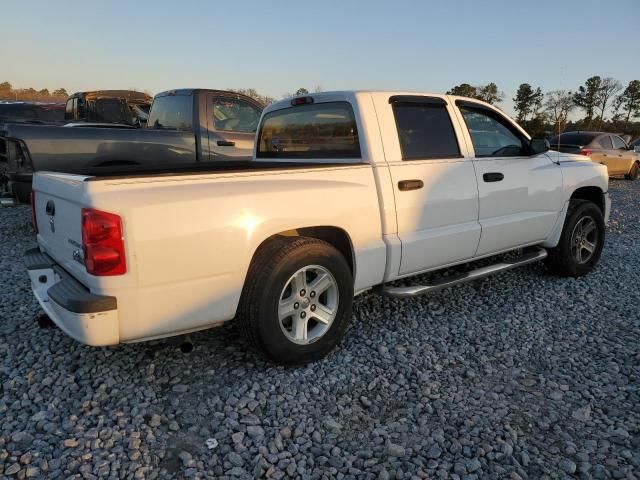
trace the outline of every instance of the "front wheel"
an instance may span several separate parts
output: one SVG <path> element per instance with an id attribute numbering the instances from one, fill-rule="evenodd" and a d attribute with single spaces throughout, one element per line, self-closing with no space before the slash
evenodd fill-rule
<path id="1" fill-rule="evenodd" d="M 267 241 L 257 252 L 248 273 L 238 312 L 238 320 L 240 328 L 250 342 L 269 359 L 277 363 L 290 365 L 307 363 L 320 359 L 332 350 L 342 338 L 350 321 L 353 296 L 353 281 L 350 269 L 342 254 L 327 242 L 307 237 L 279 237 Z"/>
<path id="2" fill-rule="evenodd" d="M 570 201 L 569 207 L 560 240 L 557 246 L 549 251 L 546 263 L 551 271 L 563 276 L 580 277 L 590 272 L 598 262 L 604 245 L 605 233 L 603 214 L 597 205 L 590 201 L 574 199 Z"/>
<path id="3" fill-rule="evenodd" d="M 638 162 L 635 162 L 631 168 L 628 174 L 625 175 L 625 178 L 629 180 L 637 180 L 640 175 L 640 167 Z"/>

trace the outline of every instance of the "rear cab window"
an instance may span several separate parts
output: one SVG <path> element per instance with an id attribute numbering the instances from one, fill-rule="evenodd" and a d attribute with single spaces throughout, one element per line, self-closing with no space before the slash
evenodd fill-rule
<path id="1" fill-rule="evenodd" d="M 301 105 L 272 111 L 265 114 L 261 123 L 256 150 L 256 158 L 269 159 L 299 159 L 303 158 L 342 159 L 361 159 L 361 153 L 358 133 L 353 108 L 349 102 L 337 101 Z"/>
<path id="2" fill-rule="evenodd" d="M 149 116 L 148 124 L 148 128 L 186 131 L 192 130 L 193 114 L 193 98 L 191 94 L 185 94 L 177 93 L 158 96 L 154 99 Z"/>

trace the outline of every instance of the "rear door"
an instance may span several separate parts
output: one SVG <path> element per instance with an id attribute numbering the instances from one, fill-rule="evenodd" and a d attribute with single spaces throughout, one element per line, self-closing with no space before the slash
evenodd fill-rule
<path id="1" fill-rule="evenodd" d="M 480 236 L 480 226 L 478 222 L 478 192 L 472 160 L 464 155 L 465 150 L 459 142 L 460 125 L 452 119 L 451 106 L 445 98 L 437 97 L 406 95 L 391 96 L 374 93 L 374 101 L 382 133 L 385 156 L 391 173 L 396 205 L 398 234 L 402 247 L 399 275 L 404 275 L 435 268 L 471 258 L 476 250 Z"/>
<path id="2" fill-rule="evenodd" d="M 602 135 L 589 144 L 586 148 L 591 151 L 590 157 L 593 162 L 605 165 L 610 173 L 615 171 L 615 162 L 617 159 L 617 154 L 613 149 L 611 137 L 608 135 Z"/>
<path id="3" fill-rule="evenodd" d="M 207 96 L 207 125 L 209 141 L 209 160 L 214 161 L 239 160 L 248 160 L 252 159 L 256 130 L 262 109 L 258 102 L 252 102 L 247 99 L 232 95 L 217 94 L 213 93 Z"/>
<path id="4" fill-rule="evenodd" d="M 483 233 L 475 256 L 482 256 L 545 240 L 554 226 L 564 204 L 562 169 L 551 160 L 547 154 L 528 155 L 528 138 L 514 123 L 496 110 L 474 102 L 458 100 L 457 104 L 474 150 L 474 161 L 479 193 L 479 220 Z"/>

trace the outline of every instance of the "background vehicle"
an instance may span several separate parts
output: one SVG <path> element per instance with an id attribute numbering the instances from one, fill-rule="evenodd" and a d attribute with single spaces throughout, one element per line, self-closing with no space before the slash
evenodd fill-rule
<path id="1" fill-rule="evenodd" d="M 75 93 L 68 98 L 65 107 L 65 119 L 66 123 L 88 122 L 100 124 L 124 124 L 132 126 L 140 126 L 146 124 L 150 107 L 152 102 L 152 97 L 141 92 L 126 90 L 101 90 L 103 91 L 80 92 Z"/>
<path id="2" fill-rule="evenodd" d="M 251 158 L 256 128 L 263 106 L 252 98 L 233 92 L 199 89 L 183 89 L 160 93 L 154 98 L 147 128 L 116 128 L 92 127 L 74 128 L 28 125 L 7 125 L 0 129 L 0 143 L 5 145 L 4 161 L 6 161 L 11 190 L 21 202 L 28 202 L 33 171 L 42 170 L 89 174 L 104 172 L 124 172 L 146 168 L 186 168 L 206 162 L 247 160 Z"/>
<path id="3" fill-rule="evenodd" d="M 610 206 L 606 168 L 580 155 L 548 153 L 545 140 L 535 140 L 498 109 L 482 102 L 453 96 L 387 92 L 329 92 L 278 102 L 265 109 L 258 130 L 254 161 L 210 165 L 209 172 L 155 175 L 84 176 L 41 172 L 34 177 L 34 212 L 40 250 L 27 252 L 27 265 L 35 294 L 46 313 L 69 335 L 89 345 L 106 345 L 176 335 L 218 325 L 236 317 L 243 332 L 266 357 L 281 363 L 302 363 L 321 358 L 339 342 L 348 325 L 353 295 L 374 288 L 386 296 L 411 297 L 547 258 L 550 268 L 561 275 L 579 276 L 588 273 L 599 260 Z M 388 282 L 507 253 L 511 256 L 418 285 L 398 286 Z"/>
<path id="4" fill-rule="evenodd" d="M 595 162 L 600 163 L 606 166 L 610 175 L 623 175 L 628 179 L 636 180 L 640 173 L 640 155 L 619 136 L 611 133 L 599 132 L 575 131 L 577 132 L 566 132 L 554 137 L 550 141 L 551 149 L 563 152 L 576 153 L 588 156 Z"/>
<path id="5" fill-rule="evenodd" d="M 0 124 L 9 123 L 20 123 L 43 124 L 59 125 L 64 123 L 64 105 L 60 103 L 22 102 L 0 102 Z"/>

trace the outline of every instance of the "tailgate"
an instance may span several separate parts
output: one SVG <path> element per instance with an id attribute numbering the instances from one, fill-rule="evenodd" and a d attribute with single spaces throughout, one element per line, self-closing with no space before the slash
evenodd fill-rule
<path id="1" fill-rule="evenodd" d="M 33 189 L 35 197 L 34 209 L 38 230 L 38 243 L 57 263 L 79 280 L 85 278 L 87 274 L 83 263 L 81 223 L 81 211 L 84 205 L 82 200 L 86 198 L 86 188 L 85 179 L 90 178 L 85 176 L 57 173 L 38 172 L 34 175 L 33 184 Z"/>

